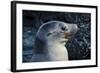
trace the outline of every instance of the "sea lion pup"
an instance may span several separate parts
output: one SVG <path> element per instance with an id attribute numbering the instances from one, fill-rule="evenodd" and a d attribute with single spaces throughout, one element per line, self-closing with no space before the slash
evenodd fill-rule
<path id="1" fill-rule="evenodd" d="M 77 32 L 78 28 L 76 24 L 70 24 L 59 21 L 50 21 L 46 23 L 45 23 L 42 25 L 40 27 L 36 35 L 34 47 L 33 51 L 34 49 L 34 51 L 33 55 L 31 59 L 31 63 L 33 60 L 34 62 L 49 61 L 61 61 L 68 60 L 68 52 L 65 46 L 65 45 L 69 38 L 70 38 Z"/>

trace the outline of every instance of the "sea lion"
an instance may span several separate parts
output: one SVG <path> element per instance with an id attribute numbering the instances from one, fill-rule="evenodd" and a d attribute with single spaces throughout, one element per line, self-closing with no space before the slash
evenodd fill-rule
<path id="1" fill-rule="evenodd" d="M 71 24 L 59 21 L 51 21 L 47 22 L 40 26 L 40 27 L 37 32 L 35 39 L 34 50 L 33 48 L 34 53 L 33 51 L 33 57 L 32 55 L 31 61 L 35 62 L 48 61 L 61 61 L 68 60 L 68 52 L 66 47 L 65 46 L 66 43 L 69 39 L 70 38 L 77 32 L 78 28 L 76 24 Z"/>

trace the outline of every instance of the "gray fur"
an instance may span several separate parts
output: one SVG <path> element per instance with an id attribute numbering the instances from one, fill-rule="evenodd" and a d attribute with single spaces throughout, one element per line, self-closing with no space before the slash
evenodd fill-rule
<path id="1" fill-rule="evenodd" d="M 52 21 L 45 23 L 42 25 L 40 27 L 36 35 L 34 47 L 33 52 L 34 50 L 33 55 L 30 61 L 36 62 L 49 61 L 55 61 L 68 60 L 68 54 L 67 50 L 65 46 L 65 44 L 68 40 L 70 38 L 77 32 L 78 28 L 76 24 L 70 24 L 59 21 Z"/>

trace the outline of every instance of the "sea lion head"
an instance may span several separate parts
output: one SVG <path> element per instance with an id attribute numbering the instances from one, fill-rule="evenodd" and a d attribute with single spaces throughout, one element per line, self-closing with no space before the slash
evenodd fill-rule
<path id="1" fill-rule="evenodd" d="M 78 28 L 76 24 L 71 24 L 59 21 L 50 21 L 46 23 L 45 23 L 42 25 L 40 27 L 36 35 L 36 37 L 40 40 L 46 42 L 44 43 L 50 42 L 55 43 L 53 42 L 60 43 L 64 43 L 68 41 L 68 39 L 72 37 L 78 30 Z"/>

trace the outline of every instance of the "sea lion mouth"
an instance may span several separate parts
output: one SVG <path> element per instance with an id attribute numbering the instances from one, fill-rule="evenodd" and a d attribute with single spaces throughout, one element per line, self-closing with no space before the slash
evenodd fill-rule
<path id="1" fill-rule="evenodd" d="M 74 34 L 70 33 L 64 33 L 64 38 L 68 39 L 72 37 L 71 36 Z"/>
<path id="2" fill-rule="evenodd" d="M 66 43 L 68 40 L 69 39 L 62 39 L 61 43 Z"/>

